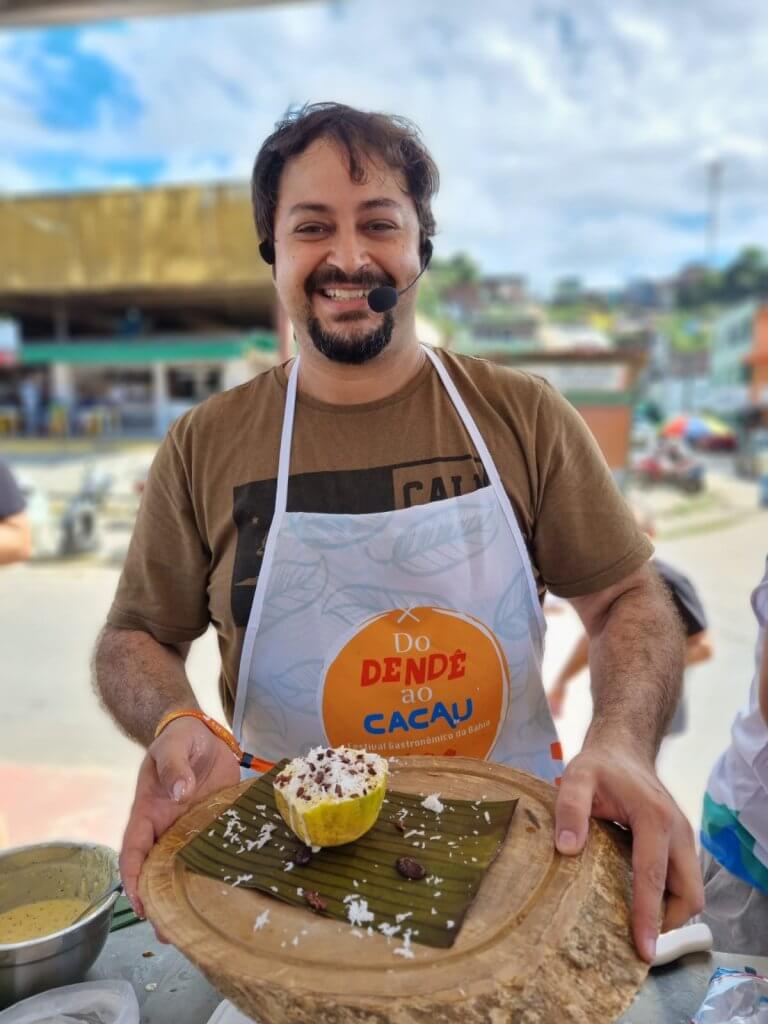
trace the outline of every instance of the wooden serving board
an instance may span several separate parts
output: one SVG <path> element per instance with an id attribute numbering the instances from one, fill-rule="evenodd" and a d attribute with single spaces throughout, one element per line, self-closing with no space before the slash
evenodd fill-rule
<path id="1" fill-rule="evenodd" d="M 647 965 L 636 955 L 630 933 L 630 860 L 628 846 L 616 830 L 592 821 L 585 851 L 576 858 L 561 857 L 553 847 L 555 788 L 529 774 L 472 758 L 414 757 L 390 760 L 391 789 L 471 800 L 520 798 L 506 841 L 487 874 L 453 948 L 441 949 L 412 944 L 413 959 L 394 954 L 402 939 L 353 932 L 348 925 L 281 902 L 257 891 L 234 888 L 188 870 L 175 853 L 231 804 L 251 783 L 226 789 L 195 806 L 164 835 L 152 851 L 140 878 L 140 894 L 151 921 L 193 962 L 222 994 L 260 1024 L 562 1024 L 610 1024 L 627 1008 L 647 974 Z M 269 922 L 254 931 L 255 918 L 269 909 Z"/>

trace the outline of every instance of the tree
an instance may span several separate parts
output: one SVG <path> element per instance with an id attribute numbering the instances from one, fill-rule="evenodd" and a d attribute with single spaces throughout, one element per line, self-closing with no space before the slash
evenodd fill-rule
<path id="1" fill-rule="evenodd" d="M 737 257 L 725 270 L 723 274 L 723 285 L 722 294 L 724 299 L 728 301 L 752 297 L 758 297 L 768 289 L 768 263 L 764 252 L 759 247 L 751 246 L 744 248 Z"/>

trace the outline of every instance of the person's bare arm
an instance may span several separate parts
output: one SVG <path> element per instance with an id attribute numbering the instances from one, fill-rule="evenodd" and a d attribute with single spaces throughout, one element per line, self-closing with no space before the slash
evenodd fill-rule
<path id="1" fill-rule="evenodd" d="M 713 646 L 708 631 L 702 631 L 687 638 L 685 653 L 685 663 L 686 667 L 701 663 L 711 659 L 713 655 Z"/>
<path id="2" fill-rule="evenodd" d="M 97 641 L 93 659 L 93 683 L 102 703 L 125 733 L 146 747 L 152 743 L 156 726 L 163 716 L 173 710 L 199 707 L 185 672 L 185 660 L 191 644 L 163 645 L 147 632 L 105 626 Z"/>
<path id="3" fill-rule="evenodd" d="M 0 520 L 0 566 L 28 559 L 32 552 L 31 532 L 27 512 L 21 512 Z"/>
<path id="4" fill-rule="evenodd" d="M 661 581 L 646 566 L 597 594 L 571 599 L 589 634 L 593 718 L 581 752 L 568 764 L 562 779 L 556 805 L 556 842 L 560 853 L 578 854 L 586 841 L 590 814 L 629 826 L 633 833 L 633 933 L 639 952 L 649 961 L 654 955 L 662 897 L 667 889 L 664 929 L 680 926 L 703 906 L 703 893 L 692 827 L 656 777 L 654 763 L 657 750 L 680 694 L 684 657 L 683 626 Z"/>
<path id="5" fill-rule="evenodd" d="M 589 641 L 586 633 L 581 633 L 555 680 L 551 689 L 547 695 L 553 717 L 559 717 L 562 712 L 568 684 L 575 676 L 588 667 L 589 659 Z"/>
<path id="6" fill-rule="evenodd" d="M 594 710 L 586 743 L 601 736 L 606 729 L 612 737 L 624 735 L 633 748 L 647 755 L 653 761 L 681 694 L 685 639 L 682 624 L 664 584 L 645 566 L 617 584 L 595 594 L 571 599 L 589 635 L 589 663 Z"/>
<path id="7" fill-rule="evenodd" d="M 141 868 L 152 846 L 184 811 L 189 803 L 239 781 L 238 761 L 228 746 L 199 721 L 189 716 L 172 721 L 155 740 L 154 733 L 161 718 L 170 711 L 199 708 L 186 674 L 184 663 L 190 645 L 172 646 L 161 644 L 148 633 L 106 626 L 99 638 L 93 657 L 93 680 L 95 688 L 106 708 L 125 732 L 148 748 L 139 773 L 134 801 L 122 843 L 120 867 L 126 894 L 138 914 L 143 915 L 144 909 L 138 891 Z"/>

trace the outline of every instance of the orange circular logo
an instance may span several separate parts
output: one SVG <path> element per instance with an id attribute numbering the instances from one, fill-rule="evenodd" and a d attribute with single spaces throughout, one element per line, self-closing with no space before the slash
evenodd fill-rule
<path id="1" fill-rule="evenodd" d="M 470 616 L 441 608 L 419 607 L 377 614 L 357 628 L 326 666 L 321 699 L 322 718 L 329 745 L 362 746 L 386 756 L 401 756 L 411 754 L 459 755 L 485 758 L 490 754 L 506 714 L 508 697 L 508 667 L 500 644 L 488 626 Z"/>

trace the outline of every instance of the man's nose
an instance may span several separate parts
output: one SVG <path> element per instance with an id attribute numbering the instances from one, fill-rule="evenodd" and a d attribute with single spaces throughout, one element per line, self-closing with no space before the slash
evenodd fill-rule
<path id="1" fill-rule="evenodd" d="M 365 244 L 365 239 L 359 237 L 358 232 L 338 232 L 334 237 L 326 259 L 327 263 L 335 267 L 347 275 L 352 275 L 358 272 L 365 266 L 370 263 L 370 257 Z"/>

